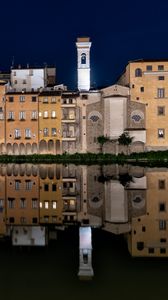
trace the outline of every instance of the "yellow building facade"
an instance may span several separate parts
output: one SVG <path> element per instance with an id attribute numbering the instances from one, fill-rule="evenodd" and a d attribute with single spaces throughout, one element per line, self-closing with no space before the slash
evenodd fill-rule
<path id="1" fill-rule="evenodd" d="M 118 83 L 122 85 L 130 87 L 130 99 L 133 101 L 140 102 L 146 104 L 146 150 L 163 150 L 167 149 L 168 143 L 168 124 L 167 120 L 168 112 L 168 104 L 167 100 L 168 94 L 168 60 L 139 60 L 135 61 L 129 62 L 124 72 L 119 79 Z M 137 116 L 138 119 L 142 116 Z"/>
<path id="2" fill-rule="evenodd" d="M 62 117 L 61 108 L 61 92 L 59 91 L 44 91 L 39 94 L 39 153 L 47 153 L 58 154 L 62 153 L 62 140 L 61 121 Z"/>

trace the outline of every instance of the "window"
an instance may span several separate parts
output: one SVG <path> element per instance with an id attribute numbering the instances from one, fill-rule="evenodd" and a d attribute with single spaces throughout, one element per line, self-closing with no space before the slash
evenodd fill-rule
<path id="1" fill-rule="evenodd" d="M 49 201 L 44 201 L 44 205 L 45 209 L 48 209 L 49 207 Z"/>
<path id="2" fill-rule="evenodd" d="M 19 118 L 22 122 L 23 121 L 26 119 L 26 113 L 24 111 L 20 111 L 19 114 Z"/>
<path id="3" fill-rule="evenodd" d="M 26 190 L 31 190 L 32 188 L 32 184 L 33 184 L 31 180 L 27 180 L 25 181 L 26 185 Z"/>
<path id="4" fill-rule="evenodd" d="M 34 209 L 38 208 L 38 200 L 36 198 L 32 198 L 32 208 Z"/>
<path id="5" fill-rule="evenodd" d="M 57 189 L 56 183 L 53 183 L 52 186 L 52 191 L 56 191 Z"/>
<path id="6" fill-rule="evenodd" d="M 159 211 L 161 212 L 165 212 L 166 211 L 166 207 L 165 203 L 160 203 L 159 206 Z"/>
<path id="7" fill-rule="evenodd" d="M 43 118 L 48 118 L 48 111 L 44 111 L 43 116 Z"/>
<path id="8" fill-rule="evenodd" d="M 20 129 L 15 129 L 14 133 L 15 139 L 20 139 L 21 137 L 21 133 Z"/>
<path id="9" fill-rule="evenodd" d="M 14 208 L 15 198 L 8 198 L 8 207 L 10 208 Z"/>
<path id="10" fill-rule="evenodd" d="M 159 71 L 163 71 L 164 69 L 164 65 L 158 65 L 158 69 Z"/>
<path id="11" fill-rule="evenodd" d="M 20 96 L 20 102 L 25 102 L 25 96 L 21 95 L 23 96 Z"/>
<path id="12" fill-rule="evenodd" d="M 44 98 L 43 99 L 43 103 L 48 103 L 48 98 L 46 97 Z"/>
<path id="13" fill-rule="evenodd" d="M 165 138 L 165 130 L 163 129 L 158 129 L 158 138 Z"/>
<path id="14" fill-rule="evenodd" d="M 14 102 L 14 97 L 12 96 L 9 97 L 9 102 Z"/>
<path id="15" fill-rule="evenodd" d="M 48 128 L 44 128 L 43 131 L 43 136 L 46 137 L 49 135 L 49 129 Z"/>
<path id="16" fill-rule="evenodd" d="M 10 111 L 8 116 L 8 120 L 14 120 L 14 112 L 12 111 Z"/>
<path id="17" fill-rule="evenodd" d="M 25 137 L 26 139 L 30 139 L 31 137 L 31 130 L 28 128 L 26 128 L 25 131 Z"/>
<path id="18" fill-rule="evenodd" d="M 158 183 L 158 188 L 161 189 L 165 189 L 165 180 L 159 180 Z"/>
<path id="19" fill-rule="evenodd" d="M 0 108 L 0 120 L 3 120 L 4 118 L 3 110 L 1 106 Z"/>
<path id="20" fill-rule="evenodd" d="M 33 217 L 32 219 L 32 223 L 35 224 L 37 224 L 38 220 L 37 217 Z"/>
<path id="21" fill-rule="evenodd" d="M 32 96 L 32 102 L 36 102 L 36 98 L 37 100 L 36 96 Z"/>
<path id="22" fill-rule="evenodd" d="M 52 128 L 51 131 L 52 136 L 56 136 L 56 128 Z"/>
<path id="23" fill-rule="evenodd" d="M 140 87 L 140 91 L 143 92 L 144 92 L 144 87 Z"/>
<path id="24" fill-rule="evenodd" d="M 19 190 L 20 188 L 21 181 L 19 180 L 15 180 L 15 190 Z"/>
<path id="25" fill-rule="evenodd" d="M 17 80 L 14 80 L 14 84 L 17 84 Z"/>
<path id="26" fill-rule="evenodd" d="M 29 76 L 33 76 L 33 70 L 31 68 L 29 71 Z"/>
<path id="27" fill-rule="evenodd" d="M 81 64 L 86 64 L 86 55 L 87 54 L 83 53 L 81 55 Z"/>
<path id="28" fill-rule="evenodd" d="M 160 252 L 161 254 L 165 254 L 166 252 L 166 248 L 160 248 Z"/>
<path id="29" fill-rule="evenodd" d="M 44 216 L 44 222 L 47 222 L 45 223 L 49 222 L 49 216 Z"/>
<path id="30" fill-rule="evenodd" d="M 82 100 L 87 100 L 88 99 L 88 95 L 86 94 L 82 94 L 81 97 Z"/>
<path id="31" fill-rule="evenodd" d="M 166 78 L 164 76 L 160 76 L 159 75 L 158 80 L 164 80 Z"/>
<path id="32" fill-rule="evenodd" d="M 37 111 L 32 111 L 31 119 L 33 120 L 37 120 L 37 115 L 38 115 Z"/>
<path id="33" fill-rule="evenodd" d="M 21 198 L 20 201 L 20 208 L 23 208 L 21 209 L 26 208 L 26 199 L 25 198 Z"/>
<path id="34" fill-rule="evenodd" d="M 160 241 L 160 243 L 166 243 L 167 239 L 166 241 L 166 238 L 161 238 Z"/>
<path id="35" fill-rule="evenodd" d="M 51 103 L 56 103 L 56 98 L 54 97 L 51 98 Z"/>
<path id="36" fill-rule="evenodd" d="M 142 77 L 142 70 L 139 68 L 138 67 L 135 71 L 135 77 Z"/>
<path id="37" fill-rule="evenodd" d="M 44 184 L 44 191 L 49 191 L 49 184 Z"/>
<path id="38" fill-rule="evenodd" d="M 25 79 L 23 80 L 23 84 L 26 84 L 27 83 Z"/>
<path id="39" fill-rule="evenodd" d="M 165 115 L 165 107 L 163 106 L 158 106 L 157 108 L 158 116 L 161 116 Z"/>
<path id="40" fill-rule="evenodd" d="M 56 209 L 57 203 L 56 205 L 56 201 L 52 201 L 52 208 L 55 209 Z"/>
<path id="41" fill-rule="evenodd" d="M 56 118 L 56 111 L 51 111 L 51 118 Z"/>
<path id="42" fill-rule="evenodd" d="M 1 210 L 4 206 L 4 200 L 2 199 L 0 199 L 0 208 Z"/>
<path id="43" fill-rule="evenodd" d="M 152 71 L 152 65 L 147 65 L 146 68 L 147 71 Z"/>
<path id="44" fill-rule="evenodd" d="M 166 230 L 166 220 L 159 220 L 159 230 Z"/>
<path id="45" fill-rule="evenodd" d="M 9 223 L 14 223 L 15 222 L 15 218 L 14 217 L 10 217 L 9 219 Z"/>
<path id="46" fill-rule="evenodd" d="M 25 224 L 26 222 L 26 218 L 24 217 L 20 217 L 20 222 L 21 224 Z"/>
<path id="47" fill-rule="evenodd" d="M 160 98 L 164 98 L 165 96 L 165 89 L 163 88 L 158 88 L 157 91 L 157 97 Z"/>
<path id="48" fill-rule="evenodd" d="M 154 248 L 148 248 L 148 253 L 150 254 L 154 253 Z"/>

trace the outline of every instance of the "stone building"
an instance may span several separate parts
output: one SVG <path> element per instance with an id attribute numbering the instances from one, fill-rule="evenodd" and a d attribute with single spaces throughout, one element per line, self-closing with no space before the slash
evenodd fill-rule
<path id="1" fill-rule="evenodd" d="M 146 107 L 146 139 L 145 150 L 166 150 L 168 145 L 168 131 L 167 112 L 168 106 L 167 102 L 168 88 L 167 78 L 168 74 L 168 60 L 139 60 L 135 61 L 130 61 L 127 66 L 125 70 L 118 80 L 118 84 L 129 87 L 130 93 L 130 99 L 135 103 L 143 103 Z M 137 114 L 137 118 L 142 118 L 142 114 Z"/>

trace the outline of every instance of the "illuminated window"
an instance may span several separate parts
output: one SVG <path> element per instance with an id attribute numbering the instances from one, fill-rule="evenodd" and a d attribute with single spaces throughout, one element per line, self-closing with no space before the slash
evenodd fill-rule
<path id="1" fill-rule="evenodd" d="M 81 55 L 81 64 L 86 64 L 86 55 L 87 54 L 83 53 Z"/>
<path id="2" fill-rule="evenodd" d="M 49 201 L 44 201 L 44 205 L 45 209 L 48 209 L 49 207 Z"/>
<path id="3" fill-rule="evenodd" d="M 52 201 L 52 208 L 55 209 L 56 209 L 56 205 L 57 207 L 56 202 L 57 201 Z"/>
<path id="4" fill-rule="evenodd" d="M 48 118 L 48 111 L 44 111 L 43 116 L 43 118 Z"/>
<path id="5" fill-rule="evenodd" d="M 44 98 L 43 99 L 43 103 L 48 103 L 48 98 L 46 97 Z"/>
<path id="6" fill-rule="evenodd" d="M 165 138 L 165 130 L 163 129 L 158 129 L 158 138 Z"/>
<path id="7" fill-rule="evenodd" d="M 56 118 L 56 111 L 51 111 L 51 118 Z"/>

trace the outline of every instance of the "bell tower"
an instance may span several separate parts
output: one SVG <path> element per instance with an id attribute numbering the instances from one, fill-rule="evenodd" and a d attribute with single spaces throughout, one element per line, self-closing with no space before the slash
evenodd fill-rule
<path id="1" fill-rule="evenodd" d="M 78 87 L 79 91 L 89 91 L 90 89 L 90 49 L 91 45 L 90 38 L 86 37 L 80 37 L 82 38 L 77 38 L 76 47 L 77 45 L 77 69 Z"/>

